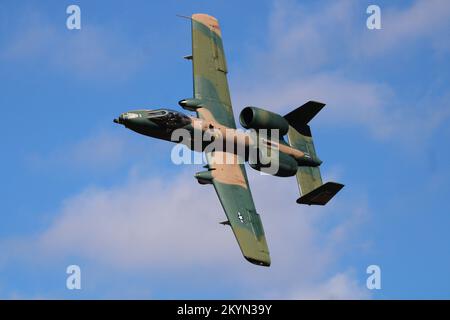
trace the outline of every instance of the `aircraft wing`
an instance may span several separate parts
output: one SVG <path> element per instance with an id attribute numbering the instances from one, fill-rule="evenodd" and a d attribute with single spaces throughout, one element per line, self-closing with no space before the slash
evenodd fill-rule
<path id="1" fill-rule="evenodd" d="M 198 117 L 211 122 L 215 125 L 236 128 L 235 121 L 232 109 L 227 79 L 227 69 L 220 29 L 218 22 L 215 18 L 205 14 L 193 14 L 192 19 L 192 51 L 194 86 L 194 98 L 201 101 L 201 107 L 196 109 Z M 225 164 L 225 153 L 216 151 L 206 153 L 209 168 L 212 178 L 211 180 L 228 219 L 225 223 L 230 225 L 245 258 L 252 263 L 266 266 L 270 266 L 270 257 L 260 216 L 257 214 L 248 182 L 244 164 L 238 161 L 237 154 L 227 154 L 234 160 Z"/>
<path id="2" fill-rule="evenodd" d="M 243 255 L 249 262 L 260 265 L 266 266 L 270 266 L 270 257 L 268 248 L 261 219 L 255 208 L 248 182 L 244 164 L 238 162 L 238 155 L 225 153 L 216 151 L 207 153 L 208 166 L 211 171 L 213 185 L 228 219 L 225 223 L 230 225 L 232 229 Z M 233 157 L 233 164 L 224 164 L 224 157 Z"/>
<path id="3" fill-rule="evenodd" d="M 227 69 L 220 29 L 218 22 L 214 17 L 204 14 L 194 14 L 192 17 L 192 49 L 194 93 L 194 98 L 202 101 L 202 107 L 196 110 L 199 117 L 206 120 L 210 120 L 231 128 L 236 128 L 235 121 L 232 109 L 227 79 Z"/>

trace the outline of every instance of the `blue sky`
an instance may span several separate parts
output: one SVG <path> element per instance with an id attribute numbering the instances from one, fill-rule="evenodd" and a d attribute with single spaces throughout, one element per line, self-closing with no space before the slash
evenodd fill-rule
<path id="1" fill-rule="evenodd" d="M 450 298 L 449 207 L 447 198 L 450 193 L 449 143 L 450 133 L 450 3 L 446 1 L 277 1 L 168 1 L 158 4 L 147 1 L 20 1 L 0 2 L 0 88 L 2 158 L 0 246 L 0 298 L 341 298 Z M 262 215 L 273 262 L 271 268 L 259 268 L 245 262 L 230 231 L 217 223 L 225 218 L 212 188 L 198 185 L 192 176 L 201 166 L 176 166 L 169 161 L 172 145 L 140 136 L 111 123 L 114 116 L 134 108 L 175 107 L 178 100 L 192 96 L 191 63 L 181 58 L 191 52 L 189 22 L 174 15 L 205 12 L 218 17 L 222 28 L 235 114 L 247 105 L 257 105 L 283 114 L 311 99 L 328 103 L 312 124 L 324 179 L 340 181 L 347 186 L 326 208 L 300 207 L 294 202 L 299 196 L 295 179 L 262 176 L 247 168 L 258 212 Z M 82 290 L 70 291 L 65 288 L 67 265 L 78 264 L 82 271 Z M 81 6 L 82 30 L 66 30 L 66 7 L 72 3 Z M 366 267 L 372 264 L 381 266 L 382 290 L 366 289 Z M 382 16 L 382 30 L 366 29 L 367 5 L 379 4 Z"/>

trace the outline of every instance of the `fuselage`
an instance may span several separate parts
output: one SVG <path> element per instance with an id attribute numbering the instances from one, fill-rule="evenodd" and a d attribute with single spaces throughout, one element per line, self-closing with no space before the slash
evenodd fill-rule
<path id="1" fill-rule="evenodd" d="M 167 109 L 159 109 L 155 110 L 137 110 L 126 112 L 113 121 L 123 125 L 127 128 L 136 132 L 147 136 L 172 142 L 184 144 L 193 150 L 201 152 L 206 151 L 223 151 L 237 154 L 248 160 L 253 151 L 260 157 L 262 153 L 272 156 L 276 155 L 279 159 L 294 159 L 298 166 L 317 166 L 321 164 L 320 159 L 314 159 L 307 153 L 294 148 L 285 142 L 283 138 L 278 136 L 277 132 L 265 130 L 247 130 L 231 128 L 216 122 L 186 115 L 178 111 Z"/>

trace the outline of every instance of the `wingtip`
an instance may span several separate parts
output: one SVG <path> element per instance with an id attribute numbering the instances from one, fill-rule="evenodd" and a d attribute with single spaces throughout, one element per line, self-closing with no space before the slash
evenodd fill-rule
<path id="1" fill-rule="evenodd" d="M 208 14 L 202 13 L 194 13 L 196 14 L 192 14 L 191 18 L 198 21 L 211 21 L 211 20 L 216 22 L 219 21 L 215 17 Z"/>
<path id="2" fill-rule="evenodd" d="M 271 263 L 270 257 L 268 256 L 262 259 L 256 258 L 252 258 L 245 256 L 244 257 L 247 261 L 251 263 L 259 266 L 270 267 Z"/>
<path id="3" fill-rule="evenodd" d="M 200 23 L 208 27 L 209 28 L 220 37 L 221 37 L 221 32 L 219 24 L 218 19 L 213 16 L 207 14 L 201 13 L 196 13 L 191 16 L 192 20 Z"/>

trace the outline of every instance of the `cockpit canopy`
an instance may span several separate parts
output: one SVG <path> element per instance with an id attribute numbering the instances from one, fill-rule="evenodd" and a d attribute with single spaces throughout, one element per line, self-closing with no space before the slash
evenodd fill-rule
<path id="1" fill-rule="evenodd" d="M 151 110 L 147 112 L 147 118 L 153 122 L 161 126 L 169 128 L 178 128 L 182 127 L 191 123 L 191 119 L 183 113 L 174 110 L 168 109 L 159 109 L 155 110 Z"/>

